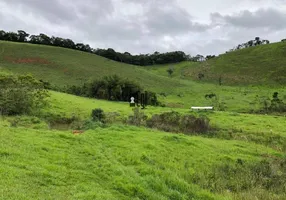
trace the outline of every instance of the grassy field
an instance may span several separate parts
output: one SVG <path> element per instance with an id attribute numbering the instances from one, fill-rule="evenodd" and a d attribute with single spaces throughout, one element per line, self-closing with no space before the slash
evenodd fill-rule
<path id="1" fill-rule="evenodd" d="M 216 167 L 222 164 L 234 165 L 240 159 L 247 163 L 258 163 L 264 156 L 275 157 L 281 157 L 281 154 L 269 148 L 254 144 L 250 145 L 245 142 L 220 140 L 169 134 L 142 128 L 130 127 L 119 125 L 87 132 L 83 135 L 75 136 L 66 131 L 34 130 L 30 129 L 5 127 L 2 121 L 0 132 L 1 139 L 0 152 L 1 165 L 0 170 L 1 177 L 0 188 L 0 199 L 230 199 L 242 194 L 227 193 L 227 188 L 222 188 L 223 194 L 216 194 L 202 188 L 193 182 L 193 175 L 201 171 L 212 171 Z"/>
<path id="2" fill-rule="evenodd" d="M 160 113 L 174 111 L 184 114 L 194 114 L 208 117 L 213 128 L 212 133 L 186 135 L 162 132 L 144 127 L 133 127 L 122 122 L 134 113 L 127 103 L 84 98 L 58 92 L 50 91 L 49 104 L 46 108 L 34 112 L 33 116 L 0 116 L 0 199 L 152 199 L 172 199 L 177 200 L 186 199 L 282 200 L 286 199 L 286 135 L 286 114 L 274 115 L 250 114 L 251 110 L 261 109 L 260 99 L 267 97 L 271 98 L 274 92 L 279 92 L 279 97 L 286 100 L 286 89 L 273 77 L 276 72 L 284 78 L 283 60 L 284 44 L 280 43 L 251 48 L 227 54 L 203 63 L 184 62 L 173 65 L 175 70 L 173 76 L 169 77 L 166 71 L 171 65 L 139 67 L 116 62 L 94 55 L 67 49 L 36 45 L 4 42 L 0 41 L 0 74 L 10 73 L 19 74 L 31 73 L 36 77 L 60 86 L 83 83 L 90 78 L 99 78 L 105 75 L 117 74 L 141 83 L 146 89 L 161 93 L 159 100 L 166 104 L 166 107 L 148 107 L 144 112 L 148 117 Z M 91 110 L 101 107 L 108 116 L 116 116 L 106 128 L 101 127 L 91 128 L 81 135 L 73 135 L 71 126 L 62 122 L 52 125 L 50 120 L 59 119 L 76 119 L 81 122 L 91 118 Z M 211 106 L 222 106 L 224 111 L 191 111 L 190 106 Z M 215 101 L 206 99 L 205 94 L 215 93 L 219 100 Z M 207 72 L 204 79 L 200 81 L 195 77 L 198 72 Z M 221 87 L 217 81 L 220 73 L 224 74 Z M 252 79 L 240 79 L 244 72 Z M 268 84 L 255 85 L 259 82 L 259 77 Z M 267 67 L 270 61 L 275 64 L 271 70 Z M 281 56 L 279 62 L 274 60 Z"/>

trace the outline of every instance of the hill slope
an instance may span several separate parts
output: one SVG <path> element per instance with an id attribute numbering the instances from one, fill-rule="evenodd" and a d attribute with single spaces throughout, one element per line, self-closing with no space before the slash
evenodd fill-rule
<path id="1" fill-rule="evenodd" d="M 22 74 L 25 73 L 32 73 L 35 77 L 61 86 L 65 85 L 82 84 L 91 78 L 100 78 L 106 75 L 114 75 L 114 74 L 134 80 L 149 88 L 156 87 L 163 85 L 172 88 L 183 86 L 177 81 L 168 79 L 164 77 L 153 74 L 145 70 L 140 67 L 117 62 L 92 54 L 64 48 L 22 43 L 6 42 L 0 41 L 0 68 L 16 73 Z"/>
<path id="2" fill-rule="evenodd" d="M 126 78 L 134 80 L 138 82 L 147 89 L 159 93 L 164 94 L 158 99 L 170 107 L 190 108 L 192 106 L 215 106 L 216 102 L 205 98 L 206 94 L 214 93 L 219 96 L 221 102 L 225 103 L 228 111 L 248 111 L 254 107 L 251 104 L 255 99 L 257 95 L 261 96 L 272 97 L 273 92 L 278 91 L 282 98 L 285 93 L 285 89 L 279 88 L 270 89 L 263 86 L 258 88 L 251 87 L 233 87 L 225 86 L 226 79 L 223 77 L 223 85 L 219 86 L 216 78 L 211 78 L 214 74 L 210 69 L 205 72 L 205 79 L 216 83 L 208 83 L 204 80 L 199 83 L 191 79 L 197 79 L 196 74 L 205 69 L 200 65 L 205 65 L 206 63 L 183 62 L 175 65 L 175 71 L 172 78 L 168 77 L 166 70 L 170 65 L 146 67 L 140 67 L 117 62 L 95 55 L 83 52 L 67 49 L 48 46 L 18 43 L 6 42 L 0 41 L 0 71 L 9 71 L 16 74 L 31 73 L 37 78 L 49 81 L 60 86 L 76 84 L 82 84 L 90 78 L 99 78 L 105 75 L 111 75 L 116 74 Z M 222 58 L 217 58 L 207 62 L 214 62 Z M 224 55 L 221 57 L 227 57 L 230 55 Z"/>
<path id="3" fill-rule="evenodd" d="M 286 42 L 280 42 L 271 44 L 247 48 L 224 54 L 217 57 L 201 63 L 185 62 L 171 65 L 149 66 L 148 69 L 155 73 L 167 76 L 166 70 L 172 65 L 174 68 L 174 77 L 180 77 L 199 81 L 198 74 L 200 73 L 204 74 L 204 78 L 202 78 L 201 82 L 209 82 L 218 83 L 219 77 L 222 77 L 222 83 L 229 85 L 237 85 L 242 84 L 246 85 L 250 84 L 261 85 L 259 84 L 268 85 L 286 85 Z"/>
<path id="4" fill-rule="evenodd" d="M 206 62 L 202 63 L 196 67 L 185 71 L 186 76 L 190 76 L 197 77 L 197 73 L 204 73 L 206 79 L 210 81 L 216 81 L 216 83 L 221 75 L 222 81 L 229 84 L 241 84 L 239 83 L 248 84 L 286 84 L 286 42 L 280 42 L 276 43 L 243 49 L 221 55 L 218 57 L 210 60 Z"/>

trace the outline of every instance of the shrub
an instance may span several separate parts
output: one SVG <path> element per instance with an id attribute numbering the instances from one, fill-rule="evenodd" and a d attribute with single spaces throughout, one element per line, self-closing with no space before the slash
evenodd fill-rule
<path id="1" fill-rule="evenodd" d="M 259 103 L 260 107 L 260 112 L 267 112 L 265 113 L 274 112 L 286 112 L 286 103 L 281 99 L 279 99 L 278 94 L 278 92 L 274 92 L 271 100 L 269 97 L 256 97 L 256 98 L 253 104 L 257 102 Z"/>
<path id="2" fill-rule="evenodd" d="M 278 112 L 286 112 L 286 105 L 281 99 L 280 100 L 278 96 L 278 92 L 274 92 L 273 97 L 272 101 L 271 99 L 271 104 L 269 108 L 271 111 Z"/>
<path id="3" fill-rule="evenodd" d="M 285 194 L 286 190 L 286 172 L 285 168 L 286 164 L 286 158 L 264 159 L 259 162 L 253 163 L 249 163 L 239 158 L 234 162 L 230 163 L 226 162 L 217 166 L 213 167 L 213 170 L 209 171 L 204 171 L 194 174 L 192 178 L 194 184 L 198 184 L 203 188 L 211 190 L 213 192 L 219 192 L 223 193 L 227 190 L 230 190 L 235 193 L 239 193 L 248 191 L 253 193 L 253 197 L 257 196 L 256 195 L 257 189 L 262 189 L 269 192 L 270 191 L 273 193 L 278 195 Z M 273 199 L 271 198 L 264 198 L 267 199 Z M 217 184 L 212 184 L 215 182 Z"/>
<path id="4" fill-rule="evenodd" d="M 221 98 L 217 95 L 214 95 L 216 96 L 212 96 L 215 98 L 211 98 L 212 103 L 214 107 L 214 109 L 216 109 L 218 111 L 225 111 L 227 107 L 225 102 L 219 99 Z"/>
<path id="5" fill-rule="evenodd" d="M 133 115 L 129 116 L 126 122 L 127 122 L 127 124 L 138 126 L 145 125 L 145 124 L 147 117 L 148 116 L 144 115 L 144 112 L 140 111 L 140 108 L 139 107 L 135 107 L 134 109 L 133 107 Z"/>
<path id="6" fill-rule="evenodd" d="M 91 116 L 93 121 L 98 121 L 103 122 L 105 118 L 104 111 L 102 109 L 98 108 L 93 110 L 92 111 Z"/>
<path id="7" fill-rule="evenodd" d="M 177 112 L 171 111 L 173 112 L 168 112 L 160 114 L 157 114 L 153 115 L 151 119 L 147 120 L 147 126 L 151 128 L 155 128 L 168 132 L 179 132 L 179 128 L 180 114 Z"/>
<path id="8" fill-rule="evenodd" d="M 207 100 L 208 98 L 211 99 L 213 98 L 216 97 L 216 94 L 212 93 L 210 94 L 206 94 L 205 97 Z"/>
<path id="9" fill-rule="evenodd" d="M 170 77 L 171 77 L 174 72 L 174 68 L 173 67 L 169 67 L 169 69 L 165 71 L 169 72 L 168 73 Z"/>
<path id="10" fill-rule="evenodd" d="M 100 121 L 87 120 L 85 121 L 84 121 L 81 127 L 80 128 L 80 129 L 85 130 L 94 130 L 98 128 L 102 128 L 105 127 L 104 123 L 103 123 Z"/>
<path id="11" fill-rule="evenodd" d="M 184 115 L 186 116 L 182 116 L 180 125 L 181 125 L 180 129 L 185 133 L 205 133 L 209 131 L 210 130 L 210 126 L 209 122 L 210 120 L 206 117 L 196 117 L 192 115 Z"/>
<path id="12" fill-rule="evenodd" d="M 173 112 L 168 112 L 160 114 L 157 114 L 153 115 L 151 119 L 147 120 L 147 126 L 151 128 L 155 128 L 168 132 L 173 132 L 177 133 L 180 132 L 188 134 L 193 133 L 206 133 L 211 130 L 211 128 L 209 124 L 209 119 L 205 117 L 201 116 L 202 117 L 197 117 L 193 115 L 182 115 L 177 112 L 171 111 Z"/>
<path id="13" fill-rule="evenodd" d="M 14 76 L 12 75 L 0 75 L 0 114 L 9 115 L 30 114 L 34 111 L 37 111 L 47 104 L 46 98 L 49 96 L 47 90 L 45 90 L 42 82 L 38 81 L 29 75 Z"/>
<path id="14" fill-rule="evenodd" d="M 105 123 L 109 124 L 113 123 L 117 121 L 119 116 L 120 116 L 120 114 L 116 112 L 109 112 L 105 113 L 105 121 L 104 119 Z"/>
<path id="15" fill-rule="evenodd" d="M 199 73 L 198 76 L 198 77 L 200 80 L 205 77 L 203 73 Z"/>

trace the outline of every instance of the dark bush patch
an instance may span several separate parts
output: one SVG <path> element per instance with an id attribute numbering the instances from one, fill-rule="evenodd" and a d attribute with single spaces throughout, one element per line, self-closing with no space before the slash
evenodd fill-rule
<path id="1" fill-rule="evenodd" d="M 157 114 L 153 115 L 151 119 L 147 120 L 147 126 L 151 128 L 155 128 L 168 132 L 173 132 L 177 133 L 181 132 L 186 134 L 199 133 L 205 133 L 210 132 L 211 128 L 209 124 L 209 119 L 205 117 L 197 117 L 193 115 L 181 115 L 180 113 L 172 111 L 173 112 L 168 112 L 160 114 Z"/>
<path id="2" fill-rule="evenodd" d="M 216 97 L 216 94 L 212 93 L 210 94 L 206 94 L 205 97 L 207 99 L 213 99 L 211 98 Z"/>
<path id="3" fill-rule="evenodd" d="M 91 116 L 93 121 L 98 121 L 103 122 L 105 118 L 104 111 L 102 109 L 98 108 L 93 110 L 92 111 Z"/>
<path id="4" fill-rule="evenodd" d="M 194 183 L 199 185 L 204 188 L 214 192 L 222 193 L 228 190 L 235 193 L 255 191 L 257 188 L 263 189 L 269 192 L 270 191 L 276 194 L 286 194 L 286 158 L 276 158 L 274 159 L 264 159 L 259 162 L 255 163 L 248 163 L 239 158 L 235 163 L 225 163 L 215 167 L 214 166 L 212 171 L 206 171 L 194 174 L 192 178 Z"/>

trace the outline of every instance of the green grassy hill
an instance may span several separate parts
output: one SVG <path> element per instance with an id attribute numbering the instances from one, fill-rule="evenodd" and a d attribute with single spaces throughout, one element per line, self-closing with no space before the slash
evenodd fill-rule
<path id="1" fill-rule="evenodd" d="M 271 97 L 274 92 L 279 92 L 279 98 L 286 98 L 286 90 L 278 84 L 283 83 L 285 75 L 285 43 L 279 43 L 241 50 L 223 55 L 207 62 L 199 63 L 184 62 L 172 65 L 141 67 L 115 62 L 95 55 L 68 49 L 38 45 L 4 42 L 0 41 L 0 74 L 20 74 L 31 73 L 37 78 L 60 86 L 76 84 L 81 84 L 91 78 L 100 78 L 106 75 L 116 74 L 138 82 L 147 89 L 160 93 L 159 100 L 166 104 L 166 107 L 156 107 L 148 106 L 144 113 L 149 117 L 164 112 L 176 111 L 182 114 L 202 115 L 209 118 L 212 132 L 187 135 L 168 133 L 144 127 L 135 127 L 125 124 L 126 120 L 133 112 L 127 102 L 116 102 L 85 98 L 53 91 L 49 91 L 48 106 L 41 110 L 33 111 L 33 116 L 0 116 L 0 199 L 132 199 L 213 200 L 217 199 L 250 200 L 256 199 L 271 200 L 286 200 L 286 156 L 286 136 L 285 115 L 260 115 L 244 113 L 261 108 L 262 98 Z M 73 135 L 72 130 L 80 124 L 90 121 L 91 111 L 96 108 L 102 108 L 110 122 L 105 126 L 92 126 L 81 135 Z M 190 106 L 211 106 L 222 106 L 224 111 L 190 111 Z M 205 98 L 205 94 L 215 93 L 219 99 L 215 102 Z M 174 65 L 174 74 L 170 78 L 165 70 Z M 197 73 L 205 73 L 205 78 L 201 80 L 197 79 Z M 222 84 L 220 86 L 217 79 L 222 75 Z M 249 86 L 261 82 L 265 83 L 257 86 Z M 267 87 L 268 83 L 276 87 Z"/>
<path id="2" fill-rule="evenodd" d="M 102 78 L 103 76 L 116 74 L 122 77 L 126 77 L 132 80 L 134 80 L 140 83 L 145 87 L 157 89 L 163 86 L 170 88 L 173 88 L 183 86 L 177 81 L 168 79 L 164 77 L 153 74 L 145 70 L 140 67 L 117 62 L 92 54 L 69 49 L 53 47 L 49 46 L 28 44 L 0 41 L 0 69 L 7 70 L 16 74 L 31 73 L 37 78 L 62 86 L 66 85 L 81 84 L 85 83 L 87 80 L 91 79 Z"/>
<path id="3" fill-rule="evenodd" d="M 168 106 L 176 108 L 189 108 L 192 106 L 214 106 L 212 101 L 205 99 L 206 94 L 214 93 L 220 97 L 220 101 L 225 103 L 228 111 L 238 111 L 243 112 L 248 111 L 253 108 L 252 103 L 258 94 L 259 97 L 271 97 L 274 91 L 278 91 L 282 96 L 286 94 L 284 88 L 269 88 L 265 86 L 253 87 L 230 87 L 225 85 L 226 79 L 223 78 L 223 85 L 219 86 L 213 78 L 214 83 L 208 83 L 204 80 L 197 82 L 195 76 L 188 79 L 188 75 L 192 70 L 195 75 L 199 70 L 205 69 L 201 66 L 207 63 L 193 63 L 185 62 L 174 65 L 175 71 L 172 78 L 168 77 L 166 69 L 171 65 L 146 67 L 140 67 L 112 61 L 99 56 L 83 52 L 67 49 L 48 46 L 7 42 L 0 41 L 0 67 L 1 71 L 6 71 L 18 74 L 32 73 L 36 78 L 45 80 L 60 86 L 85 83 L 89 78 L 100 78 L 105 75 L 111 75 L 115 74 L 137 81 L 147 89 L 159 93 L 165 93 L 158 99 Z M 207 62 L 214 62 L 223 58 L 241 52 L 237 51 Z M 251 50 L 252 48 L 240 51 L 242 52 Z M 206 80 L 210 72 L 207 71 Z M 256 47 L 259 48 L 265 48 L 266 46 Z"/>
<path id="4" fill-rule="evenodd" d="M 219 77 L 222 77 L 222 83 L 228 85 L 269 85 L 282 86 L 286 84 L 286 42 L 276 43 L 243 49 L 221 55 L 215 58 L 202 63 L 186 62 L 170 65 L 154 66 L 147 68 L 157 74 L 163 74 L 167 76 L 166 70 L 171 66 L 175 68 L 174 77 L 178 77 L 200 81 L 197 74 L 201 73 L 205 75 L 201 82 L 205 82 L 218 83 Z"/>

